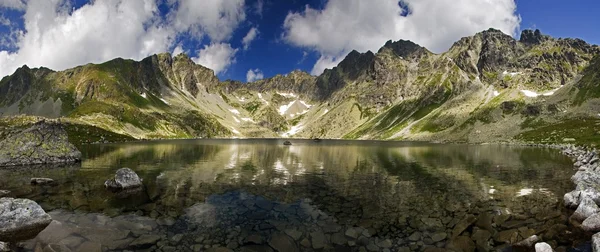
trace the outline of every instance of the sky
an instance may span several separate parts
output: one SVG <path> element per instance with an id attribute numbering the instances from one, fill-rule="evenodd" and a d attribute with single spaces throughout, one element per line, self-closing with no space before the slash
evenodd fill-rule
<path id="1" fill-rule="evenodd" d="M 443 52 L 459 39 L 493 27 L 518 39 L 522 29 L 540 29 L 542 33 L 557 37 L 570 37 L 581 38 L 592 44 L 600 44 L 600 17 L 600 0 L 579 0 L 566 3 L 561 0 L 309 0 L 67 0 L 0 0 L 0 77 L 11 74 L 20 66 L 38 67 L 43 66 L 57 71 L 89 63 L 99 63 L 118 57 L 140 60 L 155 53 L 168 52 L 174 54 L 185 53 L 197 63 L 212 69 L 221 80 L 252 81 L 287 73 L 298 69 L 317 75 L 339 63 L 351 50 L 376 52 L 388 40 L 411 40 L 437 53 Z"/>

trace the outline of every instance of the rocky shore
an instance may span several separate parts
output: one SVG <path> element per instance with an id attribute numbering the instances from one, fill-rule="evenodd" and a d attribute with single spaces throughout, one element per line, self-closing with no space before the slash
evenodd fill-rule
<path id="1" fill-rule="evenodd" d="M 0 141 L 0 166 L 11 166 L 58 163 L 68 163 L 79 162 L 81 159 L 81 153 L 73 144 L 69 143 L 67 133 L 59 123 L 49 122 L 43 120 L 36 123 L 30 127 L 20 132 L 10 134 L 4 139 Z"/>
<path id="2" fill-rule="evenodd" d="M 574 163 L 574 167 L 578 172 L 572 176 L 571 181 L 576 185 L 576 189 L 564 195 L 564 202 L 566 206 L 575 209 L 575 211 L 569 220 L 574 226 L 577 226 L 587 232 L 599 232 L 592 236 L 592 247 L 594 252 L 600 251 L 600 207 L 597 205 L 600 204 L 600 158 L 596 149 L 573 146 L 566 146 L 562 148 L 563 154 L 571 157 Z"/>

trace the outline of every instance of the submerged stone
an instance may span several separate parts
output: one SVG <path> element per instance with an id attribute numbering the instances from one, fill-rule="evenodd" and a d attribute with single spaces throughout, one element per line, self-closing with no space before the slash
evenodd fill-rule
<path id="1" fill-rule="evenodd" d="M 116 171 L 114 179 L 110 179 L 105 182 L 105 187 L 111 190 L 117 191 L 122 190 L 127 190 L 139 188 L 142 186 L 142 181 L 139 177 L 134 171 L 129 168 L 122 168 Z"/>

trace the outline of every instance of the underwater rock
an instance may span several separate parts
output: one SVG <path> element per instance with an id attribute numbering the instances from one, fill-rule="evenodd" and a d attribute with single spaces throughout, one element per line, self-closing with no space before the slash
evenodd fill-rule
<path id="1" fill-rule="evenodd" d="M 30 183 L 33 185 L 41 185 L 50 184 L 54 182 L 54 180 L 49 178 L 31 178 Z"/>
<path id="2" fill-rule="evenodd" d="M 0 241 L 9 242 L 13 242 L 25 240 L 33 238 L 47 227 L 51 223 L 52 219 L 37 203 L 31 200 L 27 199 L 1 198 L 0 201 Z"/>
<path id="3" fill-rule="evenodd" d="M 284 141 L 283 145 L 290 146 L 288 145 L 292 145 L 292 143 L 291 142 L 286 140 L 287 141 Z"/>

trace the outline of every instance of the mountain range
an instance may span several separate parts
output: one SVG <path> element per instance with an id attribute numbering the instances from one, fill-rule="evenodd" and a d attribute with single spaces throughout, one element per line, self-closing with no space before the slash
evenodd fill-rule
<path id="1" fill-rule="evenodd" d="M 174 56 L 167 53 L 150 56 L 140 61 L 119 58 L 100 64 L 89 64 L 61 71 L 23 66 L 0 80 L 0 130 L 33 122 L 41 117 L 55 119 L 65 124 L 71 139 L 78 143 L 135 139 L 181 138 L 288 138 L 330 138 L 469 142 L 521 142 L 554 143 L 569 142 L 592 144 L 600 142 L 600 47 L 589 44 L 580 39 L 554 38 L 543 34 L 538 30 L 524 30 L 518 40 L 494 28 L 456 41 L 447 52 L 438 54 L 410 41 L 389 41 L 376 52 L 351 52 L 335 67 L 315 77 L 301 70 L 249 83 L 228 80 L 220 81 L 211 70 L 195 63 L 185 53 Z"/>

